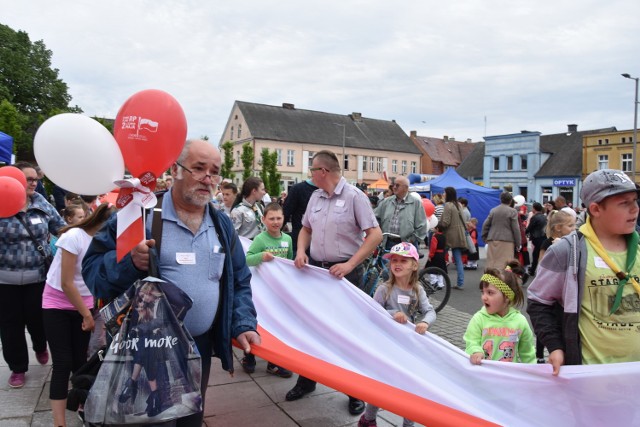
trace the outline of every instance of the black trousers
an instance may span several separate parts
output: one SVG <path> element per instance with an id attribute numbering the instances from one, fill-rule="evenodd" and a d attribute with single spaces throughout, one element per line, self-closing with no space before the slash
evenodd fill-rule
<path id="1" fill-rule="evenodd" d="M 22 374 L 28 370 L 29 358 L 25 332 L 25 325 L 31 337 L 32 347 L 35 352 L 42 352 L 46 350 L 47 346 L 42 313 L 42 295 L 44 287 L 44 282 L 21 285 L 14 285 L 0 284 L 0 334 L 4 359 L 8 364 L 11 371 Z"/>
<path id="2" fill-rule="evenodd" d="M 62 400 L 67 398 L 68 386 L 70 375 L 86 363 L 87 359 L 87 353 L 91 332 L 82 330 L 82 317 L 77 310 L 43 309 L 43 315 L 45 330 L 52 356 L 52 372 L 49 398 L 53 400 Z"/>
<path id="3" fill-rule="evenodd" d="M 539 259 L 540 250 L 542 245 L 547 238 L 544 235 L 540 237 L 534 238 L 531 240 L 533 245 L 532 261 L 531 262 L 530 271 L 535 274 L 535 273 Z"/>
<path id="4" fill-rule="evenodd" d="M 346 279 L 357 287 L 362 290 L 362 285 L 364 273 L 364 268 L 362 263 L 352 270 L 349 274 L 345 276 Z M 316 382 L 301 375 L 299 375 L 297 380 L 297 384 L 304 389 L 308 390 L 316 385 Z M 350 400 L 352 398 L 349 396 Z"/>

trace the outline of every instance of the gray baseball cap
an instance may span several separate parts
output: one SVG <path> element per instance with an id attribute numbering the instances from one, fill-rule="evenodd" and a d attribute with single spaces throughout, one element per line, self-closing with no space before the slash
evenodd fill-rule
<path id="1" fill-rule="evenodd" d="M 631 192 L 639 191 L 633 181 L 623 172 L 619 170 L 609 169 L 603 169 L 594 172 L 587 176 L 583 183 L 580 196 L 583 203 L 588 207 L 592 203 L 598 203 L 608 197 L 615 195 Z"/>

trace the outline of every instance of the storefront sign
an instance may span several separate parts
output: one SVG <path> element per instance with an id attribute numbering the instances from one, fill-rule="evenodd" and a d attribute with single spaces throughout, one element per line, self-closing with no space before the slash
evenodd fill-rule
<path id="1" fill-rule="evenodd" d="M 553 181 L 553 185 L 557 187 L 572 187 L 576 185 L 576 179 L 574 178 L 563 178 L 561 179 L 554 179 Z"/>

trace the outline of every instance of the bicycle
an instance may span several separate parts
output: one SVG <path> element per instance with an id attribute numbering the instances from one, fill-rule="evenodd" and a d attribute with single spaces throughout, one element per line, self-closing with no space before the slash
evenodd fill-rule
<path id="1" fill-rule="evenodd" d="M 427 267 L 420 271 L 419 276 L 419 280 L 436 312 L 440 312 L 447 303 L 450 297 L 451 289 L 451 282 L 447 272 L 437 267 L 430 266 L 432 267 Z"/>
<path id="2" fill-rule="evenodd" d="M 376 248 L 371 256 L 364 262 L 365 271 L 362 283 L 362 290 L 373 298 L 380 279 L 384 281 L 389 279 L 388 261 L 383 258 L 383 255 L 388 252 L 383 245 L 384 237 L 380 244 Z M 391 233 L 383 233 L 383 237 L 386 236 L 399 239 L 401 236 Z"/>

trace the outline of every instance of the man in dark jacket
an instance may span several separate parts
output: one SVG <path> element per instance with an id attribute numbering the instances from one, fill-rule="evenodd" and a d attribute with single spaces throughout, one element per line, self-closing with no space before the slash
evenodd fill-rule
<path id="1" fill-rule="evenodd" d="M 193 306 L 187 314 L 184 323 L 194 339 L 202 358 L 202 399 L 204 404 L 213 354 L 221 359 L 223 369 L 233 372 L 231 339 L 236 338 L 245 351 L 249 352 L 252 344 L 260 344 L 260 338 L 256 332 L 257 322 L 250 287 L 251 274 L 246 264 L 244 252 L 229 218 L 211 205 L 211 189 L 222 180 L 219 175 L 221 160 L 220 153 L 208 142 L 201 140 L 186 141 L 182 154 L 170 169 L 176 184 L 163 196 L 161 216 L 161 246 L 159 255 L 154 247 L 156 240 L 144 240 L 119 262 L 116 262 L 116 242 L 117 216 L 112 217 L 104 229 L 95 236 L 83 261 L 83 278 L 95 297 L 102 298 L 114 298 L 123 292 L 137 280 L 147 276 L 151 257 L 156 261 L 160 277 L 177 285 L 193 299 Z M 202 412 L 177 421 L 178 426 L 202 426 Z M 149 218 L 147 225 L 153 224 L 153 219 Z"/>
<path id="2" fill-rule="evenodd" d="M 529 271 L 529 276 L 534 276 L 537 266 L 541 247 L 546 238 L 545 227 L 546 229 L 547 219 L 543 212 L 543 208 L 541 204 L 535 201 L 532 206 L 533 214 L 526 229 L 526 233 L 532 243 L 534 248 L 532 256 L 532 262 Z"/>

